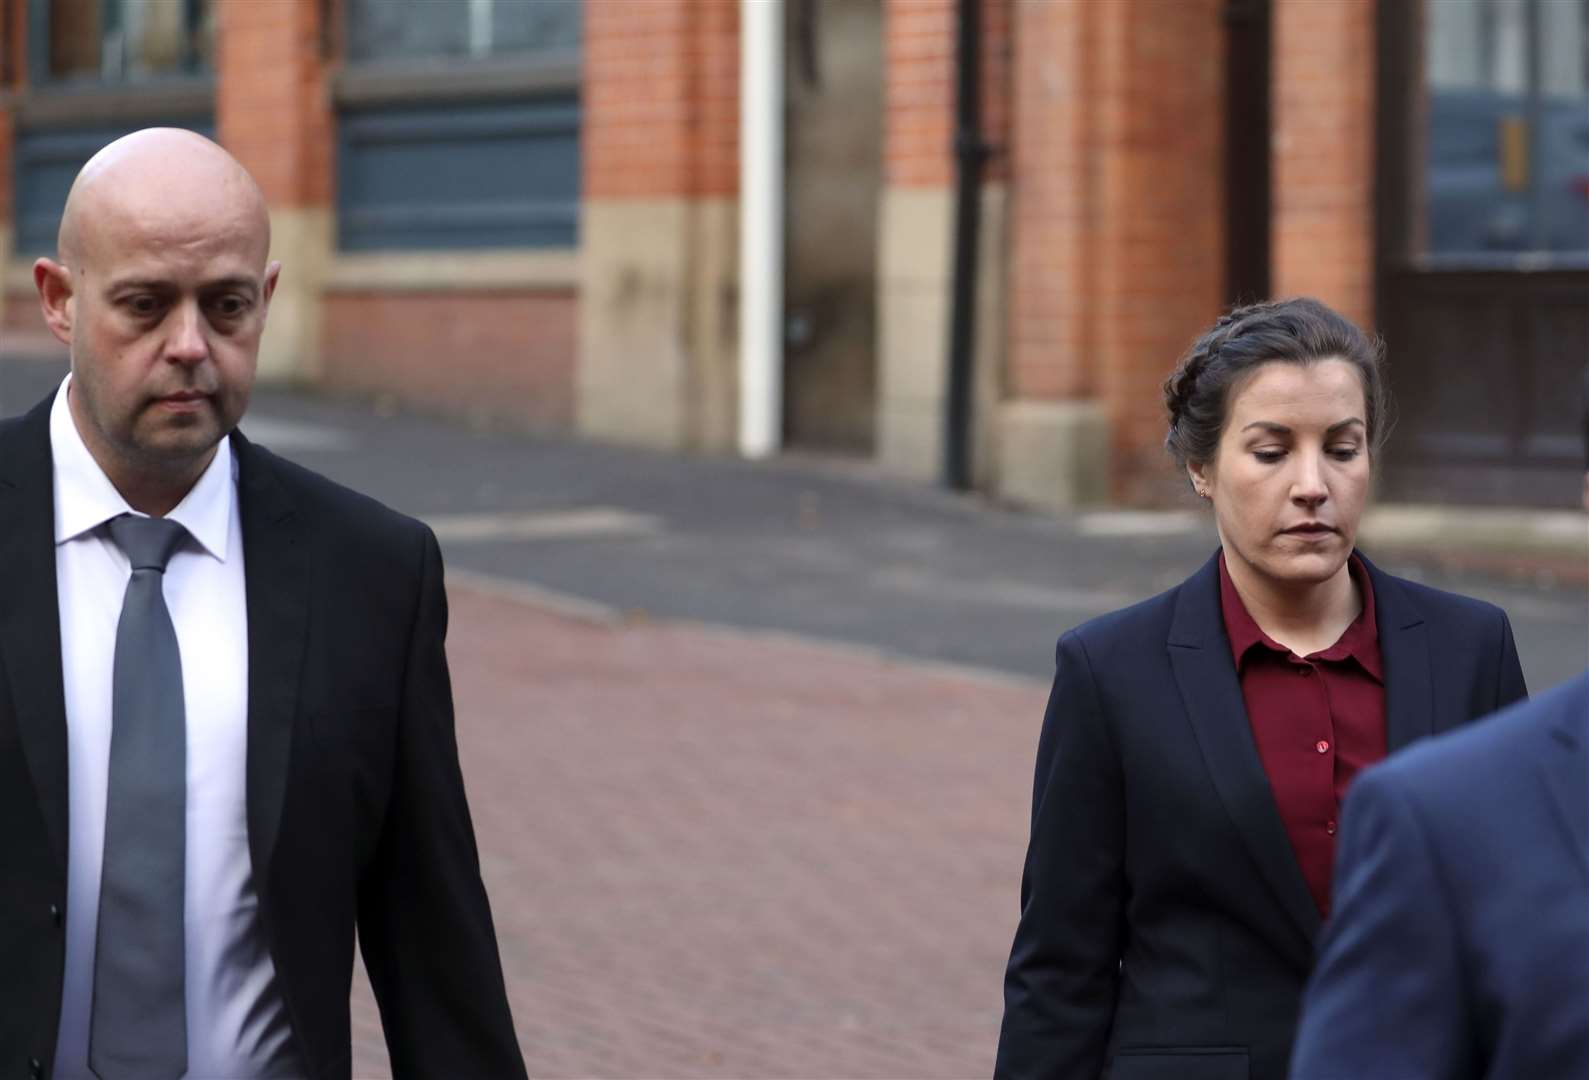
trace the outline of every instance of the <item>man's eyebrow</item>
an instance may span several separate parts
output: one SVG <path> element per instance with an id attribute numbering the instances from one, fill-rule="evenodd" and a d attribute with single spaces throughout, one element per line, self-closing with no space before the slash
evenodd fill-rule
<path id="1" fill-rule="evenodd" d="M 139 278 L 135 277 L 110 281 L 108 288 L 109 292 L 120 292 L 134 290 L 163 293 L 174 291 L 174 287 L 170 281 L 157 278 Z M 252 278 L 245 275 L 233 275 L 203 283 L 200 291 L 209 292 L 224 290 L 244 291 L 252 294 L 258 292 L 258 283 Z"/>
<path id="2" fill-rule="evenodd" d="M 1243 432 L 1253 428 L 1257 428 L 1278 435 L 1287 435 L 1292 434 L 1292 429 L 1288 426 L 1277 422 L 1260 420 L 1250 423 L 1243 428 Z M 1352 417 L 1338 422 L 1326 429 L 1326 435 L 1335 434 L 1353 425 L 1362 426 L 1366 431 L 1366 424 L 1361 418 Z"/>

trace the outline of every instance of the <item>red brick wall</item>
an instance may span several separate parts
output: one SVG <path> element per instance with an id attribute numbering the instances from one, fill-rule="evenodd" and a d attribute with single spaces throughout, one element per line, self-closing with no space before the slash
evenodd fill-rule
<path id="1" fill-rule="evenodd" d="M 323 310 L 324 386 L 366 394 L 390 394 L 435 411 L 464 415 L 484 415 L 543 430 L 566 430 L 572 421 L 577 302 L 573 291 L 522 293 L 482 291 L 476 292 L 338 292 L 327 295 Z"/>
<path id="2" fill-rule="evenodd" d="M 13 116 L 10 108 L 0 107 L 0 226 L 8 228 L 13 227 L 13 174 L 12 159 L 14 132 Z"/>
<path id="3" fill-rule="evenodd" d="M 1090 283 L 1097 269 L 1099 125 L 1095 105 L 1098 77 L 1095 56 L 1098 20 L 1088 5 L 1022 4 L 1017 7 L 1014 83 L 1015 117 L 1011 163 L 1016 179 L 1012 186 L 1007 390 L 1013 397 L 1045 399 L 1088 397 L 1096 391 L 1096 375 Z"/>
<path id="4" fill-rule="evenodd" d="M 1373 0 L 1277 0 L 1274 6 L 1272 283 L 1276 295 L 1307 294 L 1316 296 L 1366 326 L 1373 322 L 1375 7 Z"/>
<path id="5" fill-rule="evenodd" d="M 8 40 L 0 40 L 0 49 L 8 54 L 9 65 L 7 69 L 12 75 L 11 84 L 15 86 L 25 85 L 27 76 L 26 69 L 27 60 L 26 33 L 28 0 L 0 0 L 0 8 L 8 9 L 0 14 L 9 15 L 8 19 L 2 20 L 12 33 Z"/>
<path id="6" fill-rule="evenodd" d="M 902 187 L 948 187 L 954 180 L 953 144 L 955 99 L 956 0 L 885 0 L 884 183 Z M 984 0 L 982 24 L 982 137 L 998 151 L 989 160 L 983 177 L 992 181 L 1006 178 L 1009 170 L 1008 147 L 1011 125 L 1012 31 L 1015 18 L 1010 0 Z"/>
<path id="7" fill-rule="evenodd" d="M 216 0 L 217 42 L 216 120 L 219 139 L 255 176 L 272 207 L 298 208 L 329 206 L 333 189 L 332 123 L 325 68 L 320 58 L 320 5 L 315 3 Z"/>
<path id="8" fill-rule="evenodd" d="M 1114 0 L 1107 4 L 1030 4 L 1017 7 L 1015 78 L 1015 175 L 1012 207 L 1008 395 L 1028 399 L 1099 398 L 1111 417 L 1116 459 L 1115 493 L 1128 501 L 1156 501 L 1164 492 L 1169 470 L 1160 450 L 1165 423 L 1159 385 L 1189 341 L 1217 314 L 1223 293 L 1222 0 Z"/>
<path id="9" fill-rule="evenodd" d="M 585 4 L 582 136 L 583 192 L 588 199 L 732 196 L 738 192 L 739 0 L 604 0 Z"/>

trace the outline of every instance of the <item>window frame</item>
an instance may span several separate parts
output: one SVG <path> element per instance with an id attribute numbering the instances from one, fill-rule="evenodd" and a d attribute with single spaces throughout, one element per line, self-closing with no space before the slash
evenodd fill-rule
<path id="1" fill-rule="evenodd" d="M 113 89 L 119 91 L 131 88 L 173 88 L 214 86 L 214 68 L 198 66 L 196 50 L 188 49 L 193 58 L 188 69 L 178 73 L 162 73 L 134 79 L 74 76 L 64 77 L 53 75 L 50 60 L 51 0 L 26 0 L 27 40 L 25 44 L 27 86 L 30 90 L 66 94 L 92 94 Z M 201 0 L 181 0 L 184 8 L 184 19 L 191 36 Z M 97 0 L 103 12 L 115 0 Z"/>

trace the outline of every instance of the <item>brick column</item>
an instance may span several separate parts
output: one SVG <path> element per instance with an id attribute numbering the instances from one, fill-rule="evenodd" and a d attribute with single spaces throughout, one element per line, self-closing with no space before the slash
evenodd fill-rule
<path id="1" fill-rule="evenodd" d="M 1004 495 L 1041 505 L 1066 506 L 1107 500 L 1159 501 L 1174 482 L 1161 451 L 1164 417 L 1159 385 L 1189 341 L 1218 311 L 1223 291 L 1222 38 L 1221 0 L 1112 0 L 1108 3 L 1022 4 L 1017 6 L 1012 261 L 1007 397 L 1000 413 L 998 488 Z"/>
<path id="2" fill-rule="evenodd" d="M 14 208 L 12 184 L 14 171 L 13 158 L 14 123 L 11 108 L 0 104 L 0 334 L 6 326 L 8 288 L 6 282 L 12 257 Z"/>
<path id="3" fill-rule="evenodd" d="M 5 24 L 14 30 L 10 40 L 0 40 L 0 49 L 5 51 L 0 64 L 11 76 L 10 84 L 0 83 L 0 334 L 7 325 L 7 280 L 14 243 L 13 225 L 15 212 L 13 186 L 14 168 L 14 116 L 5 96 L 25 83 L 26 51 L 24 45 L 26 37 L 26 7 L 17 0 L 0 0 L 0 6 L 5 8 Z"/>
<path id="4" fill-rule="evenodd" d="M 737 291 L 739 0 L 604 0 L 585 5 L 582 153 L 580 351 L 577 375 L 577 426 L 594 437 L 668 448 L 729 449 L 735 445 L 737 414 Z"/>
<path id="5" fill-rule="evenodd" d="M 1375 0 L 1276 0 L 1274 7 L 1274 52 L 1272 68 L 1273 136 L 1272 282 L 1275 295 L 1314 295 L 1365 326 L 1373 324 L 1374 206 Z"/>
<path id="6" fill-rule="evenodd" d="M 884 181 L 879 219 L 877 457 L 890 471 L 926 479 L 938 476 L 941 469 L 953 275 L 955 158 L 953 152 L 957 48 L 955 0 L 885 0 Z M 984 168 L 977 290 L 973 466 L 979 485 L 989 481 L 993 420 L 1005 339 L 1006 193 L 1009 172 L 1011 0 L 983 0 L 982 53 L 982 136 L 995 152 Z"/>
<path id="7" fill-rule="evenodd" d="M 249 169 L 265 193 L 272 219 L 272 256 L 284 265 L 261 348 L 260 375 L 264 378 L 306 377 L 318 374 L 322 285 L 333 247 L 331 117 L 321 45 L 320 3 L 217 0 L 216 118 L 219 141 Z"/>

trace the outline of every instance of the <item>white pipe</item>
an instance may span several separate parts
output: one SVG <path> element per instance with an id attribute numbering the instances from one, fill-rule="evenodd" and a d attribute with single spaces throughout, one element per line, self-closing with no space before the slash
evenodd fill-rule
<path id="1" fill-rule="evenodd" d="M 781 445 L 783 401 L 783 221 L 784 85 L 783 0 L 741 0 L 740 227 L 740 377 L 739 450 L 745 457 L 760 458 L 776 453 Z"/>

